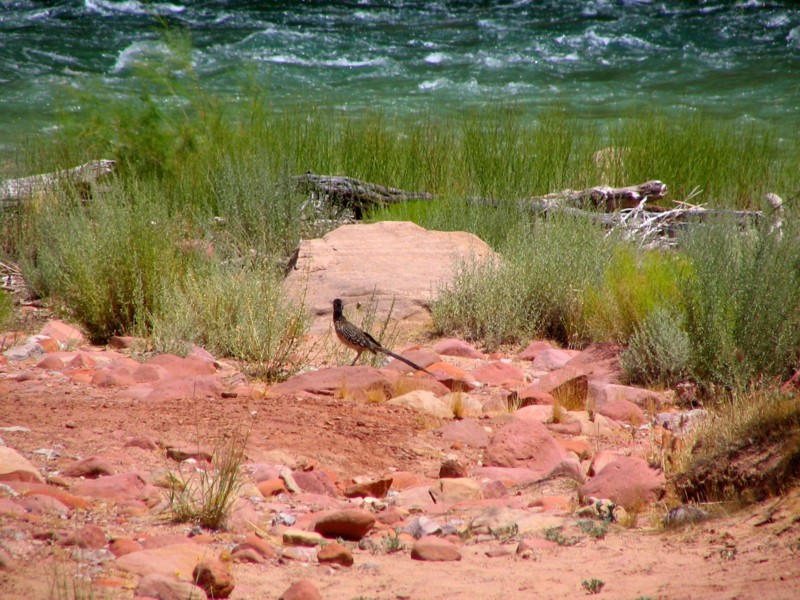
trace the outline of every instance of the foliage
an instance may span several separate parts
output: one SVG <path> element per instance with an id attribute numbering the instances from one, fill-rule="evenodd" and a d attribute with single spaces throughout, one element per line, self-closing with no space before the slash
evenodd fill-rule
<path id="1" fill-rule="evenodd" d="M 628 381 L 636 384 L 670 386 L 675 385 L 688 376 L 690 364 L 690 342 L 678 315 L 666 307 L 660 307 L 650 314 L 639 324 L 631 337 L 628 346 L 620 355 L 620 364 Z"/>
<path id="2" fill-rule="evenodd" d="M 150 317 L 152 338 L 157 351 L 184 353 L 190 344 L 201 345 L 217 356 L 228 356 L 247 361 L 246 370 L 271 380 L 281 379 L 291 374 L 297 365 L 292 359 L 307 328 L 307 318 L 303 305 L 286 297 L 283 291 L 280 277 L 268 268 L 240 268 L 211 263 L 189 273 L 181 283 L 165 291 L 164 307 Z"/>
<path id="3" fill-rule="evenodd" d="M 583 580 L 581 584 L 588 594 L 599 594 L 604 586 L 605 582 L 599 579 L 595 578 L 590 578 L 592 579 Z"/>
<path id="4" fill-rule="evenodd" d="M 784 236 L 780 237 L 761 227 L 740 228 L 736 223 L 721 222 L 695 228 L 683 241 L 683 249 L 692 265 L 692 276 L 682 282 L 686 319 L 685 325 L 691 348 L 691 373 L 696 380 L 711 385 L 744 389 L 749 385 L 774 378 L 783 379 L 790 375 L 797 362 L 800 345 L 800 247 L 796 242 L 796 219 L 787 220 Z"/>
<path id="5" fill-rule="evenodd" d="M 241 469 L 245 456 L 245 446 L 250 433 L 239 430 L 233 433 L 226 442 L 217 448 L 212 458 L 213 470 L 196 469 L 187 476 L 179 469 L 168 472 L 168 485 L 166 493 L 173 519 L 177 522 L 194 522 L 205 528 L 218 529 L 224 528 L 242 483 L 241 476 Z"/>
<path id="6" fill-rule="evenodd" d="M 4 326 L 8 322 L 9 322 L 13 315 L 13 303 L 10 295 L 4 291 L 0 289 L 0 328 Z"/>

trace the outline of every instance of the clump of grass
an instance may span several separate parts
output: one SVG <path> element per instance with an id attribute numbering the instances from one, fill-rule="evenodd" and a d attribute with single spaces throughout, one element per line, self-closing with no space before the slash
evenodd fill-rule
<path id="1" fill-rule="evenodd" d="M 589 334 L 593 339 L 608 340 L 623 343 L 627 342 L 643 321 L 659 307 L 679 304 L 679 279 L 686 268 L 685 262 L 677 255 L 654 251 L 644 252 L 621 243 L 613 247 L 613 253 L 603 275 L 602 282 L 596 287 L 587 287 L 582 314 Z"/>
<path id="2" fill-rule="evenodd" d="M 180 469 L 169 471 L 166 494 L 172 516 L 176 522 L 191 522 L 210 529 L 219 529 L 224 528 L 242 484 L 241 469 L 245 456 L 245 446 L 250 433 L 238 430 L 215 449 L 212 461 L 213 470 L 198 469 L 186 476 Z"/>
<path id="3" fill-rule="evenodd" d="M 520 225 L 521 214 L 517 214 L 513 223 L 509 222 L 512 234 L 504 249 L 503 259 L 493 262 L 465 264 L 458 270 L 451 286 L 442 290 L 431 308 L 437 333 L 459 335 L 473 340 L 479 339 L 490 349 L 506 343 L 518 343 L 533 336 L 541 336 L 556 340 L 566 345 L 578 345 L 587 338 L 580 319 L 583 290 L 597 283 L 604 269 L 604 257 L 613 243 L 605 238 L 602 231 L 590 223 L 564 218 L 553 218 L 528 225 Z"/>
<path id="4" fill-rule="evenodd" d="M 560 546 L 573 546 L 579 543 L 582 539 L 578 536 L 565 536 L 563 532 L 563 527 L 559 526 L 552 527 L 544 528 L 543 533 L 544 539 L 555 542 Z"/>
<path id="5" fill-rule="evenodd" d="M 61 553 L 56 553 L 49 578 L 48 600 L 93 600 L 106 597 L 105 594 L 98 596 L 93 588 L 91 577 L 83 572 L 80 563 L 71 562 Z"/>
<path id="6" fill-rule="evenodd" d="M 93 341 L 104 342 L 112 335 L 129 333 L 138 327 L 147 328 L 148 316 L 160 311 L 163 290 L 179 279 L 189 266 L 186 258 L 181 256 L 177 246 L 178 234 L 163 208 L 150 195 L 154 190 L 134 183 L 130 186 L 116 185 L 107 193 L 84 207 L 74 198 L 63 198 L 28 216 L 29 241 L 20 260 L 26 279 L 39 295 L 53 299 L 66 314 L 83 326 Z"/>
<path id="7" fill-rule="evenodd" d="M 270 268 L 236 268 L 213 263 L 188 274 L 181 284 L 165 291 L 166 300 L 161 311 L 151 316 L 151 334 L 156 350 L 179 353 L 193 343 L 201 345 L 217 356 L 231 356 L 247 362 L 246 368 L 250 373 L 272 380 L 282 379 L 291 374 L 298 366 L 297 353 L 307 326 L 307 316 L 302 303 L 285 296 L 279 277 Z"/>
<path id="8" fill-rule="evenodd" d="M 735 394 L 713 407 L 711 415 L 698 424 L 677 460 L 674 482 L 679 495 L 685 501 L 730 501 L 745 502 L 756 501 L 780 493 L 800 477 L 800 404 L 795 396 L 774 391 L 756 391 Z"/>
<path id="9" fill-rule="evenodd" d="M 590 519 L 579 520 L 577 524 L 580 530 L 591 538 L 594 539 L 601 539 L 605 537 L 608 529 L 608 525 L 606 522 L 598 523 Z"/>
<path id="10" fill-rule="evenodd" d="M 392 554 L 404 551 L 407 547 L 400 539 L 396 531 L 394 534 L 386 535 L 381 541 L 381 549 L 384 554 Z"/>
<path id="11" fill-rule="evenodd" d="M 13 303 L 10 295 L 4 291 L 0 289 L 0 328 L 4 327 L 13 317 Z"/>

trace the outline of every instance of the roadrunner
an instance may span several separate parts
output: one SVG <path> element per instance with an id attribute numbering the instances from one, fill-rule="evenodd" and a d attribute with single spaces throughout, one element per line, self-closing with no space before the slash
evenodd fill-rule
<path id="1" fill-rule="evenodd" d="M 358 352 L 350 366 L 354 365 L 364 351 L 368 351 L 374 354 L 379 352 L 403 362 L 416 370 L 432 374 L 424 368 L 416 364 L 410 360 L 385 348 L 369 334 L 352 324 L 343 314 L 343 305 L 342 300 L 337 298 L 333 302 L 333 321 L 336 334 L 339 340 L 347 347 Z"/>

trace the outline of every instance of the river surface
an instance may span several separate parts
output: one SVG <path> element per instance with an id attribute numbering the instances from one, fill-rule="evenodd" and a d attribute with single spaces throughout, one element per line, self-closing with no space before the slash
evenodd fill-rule
<path id="1" fill-rule="evenodd" d="M 779 124 L 789 136 L 800 125 L 800 8 L 797 2 L 721 1 L 552 0 L 484 1 L 358 0 L 346 2 L 239 2 L 235 1 L 161 2 L 94 0 L 46 2 L 0 0 L 0 153 L 8 153 L 27 136 L 54 127 L 58 110 L 79 110 L 78 92 L 93 90 L 121 99 L 135 92 L 139 67 L 166 60 L 171 50 L 163 41 L 163 30 L 188 31 L 192 39 L 191 64 L 198 78 L 211 92 L 235 97 L 248 81 L 265 86 L 271 103 L 280 108 L 311 100 L 356 111 L 372 108 L 400 114 L 446 114 L 494 103 L 511 103 L 532 114 L 556 104 L 591 119 L 617 119 L 649 108 L 700 111 L 725 119 L 758 120 Z"/>

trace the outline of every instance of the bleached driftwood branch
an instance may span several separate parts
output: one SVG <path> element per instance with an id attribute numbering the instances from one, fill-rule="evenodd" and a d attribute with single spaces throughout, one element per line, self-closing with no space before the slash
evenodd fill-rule
<path id="1" fill-rule="evenodd" d="M 26 177 L 6 180 L 0 184 L 0 207 L 5 209 L 13 207 L 24 201 L 39 197 L 62 186 L 68 185 L 75 186 L 83 191 L 87 191 L 91 186 L 104 177 L 114 172 L 116 164 L 113 160 L 100 159 L 69 169 Z"/>
<path id="2" fill-rule="evenodd" d="M 538 215 L 563 214 L 593 221 L 611 230 L 621 230 L 626 236 L 652 246 L 673 246 L 677 231 L 692 224 L 713 218 L 729 218 L 742 225 L 758 222 L 765 216 L 761 211 L 711 209 L 679 202 L 675 208 L 668 209 L 648 202 L 663 199 L 667 193 L 667 185 L 656 179 L 639 184 L 621 187 L 599 186 L 578 190 L 568 190 L 520 200 L 518 204 L 522 210 Z M 318 215 L 326 208 L 334 220 L 342 221 L 342 215 L 350 215 L 358 221 L 368 208 L 412 200 L 434 201 L 432 194 L 401 190 L 342 176 L 326 176 L 307 173 L 293 178 L 298 189 L 311 195 L 306 205 L 313 205 Z M 767 198 L 772 208 L 772 230 L 780 232 L 782 200 L 771 193 Z M 502 202 L 489 198 L 469 198 L 469 203 L 498 207 Z M 344 220 L 353 220 L 346 216 Z"/>

